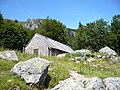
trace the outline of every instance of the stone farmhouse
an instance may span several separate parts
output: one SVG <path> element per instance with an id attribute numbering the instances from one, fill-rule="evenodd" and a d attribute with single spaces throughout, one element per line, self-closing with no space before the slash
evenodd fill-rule
<path id="1" fill-rule="evenodd" d="M 68 46 L 52 39 L 42 35 L 36 33 L 26 46 L 25 48 L 25 52 L 31 54 L 36 54 L 40 56 L 55 56 L 59 54 L 66 53 L 73 53 L 74 51 Z"/>

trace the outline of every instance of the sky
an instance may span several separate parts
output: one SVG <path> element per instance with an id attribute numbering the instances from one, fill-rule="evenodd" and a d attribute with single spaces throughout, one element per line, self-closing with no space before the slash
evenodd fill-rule
<path id="1" fill-rule="evenodd" d="M 78 26 L 79 22 L 80 22 L 85 25 L 87 23 L 95 21 L 100 19 L 101 18 L 102 18 L 107 21 L 111 22 L 113 16 L 116 15 L 120 14 L 120 0 L 0 0 L 0 11 L 3 15 L 4 18 L 11 19 L 16 19 L 20 21 L 25 21 L 29 18 L 30 19 L 35 19 L 39 18 L 43 19 L 47 17 L 48 16 L 53 19 L 55 19 L 59 21 L 65 25 L 66 27 L 75 29 L 79 27 Z"/>

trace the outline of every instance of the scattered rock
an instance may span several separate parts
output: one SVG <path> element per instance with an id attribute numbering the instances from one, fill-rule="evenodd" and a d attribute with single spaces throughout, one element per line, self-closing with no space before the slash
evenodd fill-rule
<path id="1" fill-rule="evenodd" d="M 95 60 L 95 59 L 91 57 L 86 61 L 90 62 L 94 62 Z"/>
<path id="2" fill-rule="evenodd" d="M 97 77 L 92 77 L 94 78 L 83 78 L 77 79 L 69 78 L 63 81 L 56 86 L 52 89 L 50 90 L 105 90 L 105 88 L 104 84 L 103 84 L 101 79 Z"/>
<path id="3" fill-rule="evenodd" d="M 98 66 L 94 64 L 92 66 L 97 68 Z"/>
<path id="4" fill-rule="evenodd" d="M 82 81 L 84 85 L 85 90 L 105 90 L 105 87 L 102 81 L 103 80 L 97 77 L 92 77 L 94 78 L 87 78 Z"/>
<path id="5" fill-rule="evenodd" d="M 8 82 L 12 82 L 12 79 L 11 79 L 9 80 L 8 81 Z"/>
<path id="6" fill-rule="evenodd" d="M 101 53 L 111 55 L 117 55 L 117 53 L 113 50 L 106 46 L 106 47 L 103 48 L 98 51 Z"/>
<path id="7" fill-rule="evenodd" d="M 120 90 L 120 77 L 109 77 L 111 78 L 107 78 L 103 80 L 104 83 L 106 87 L 106 90 Z"/>
<path id="8" fill-rule="evenodd" d="M 4 51 L 0 52 L 0 58 L 11 60 L 18 60 L 18 58 L 15 52 L 16 51 Z"/>
<path id="9" fill-rule="evenodd" d="M 116 63 L 114 62 L 118 62 L 118 57 L 111 55 L 110 58 L 112 61 L 112 62 Z"/>
<path id="10" fill-rule="evenodd" d="M 17 63 L 10 72 L 14 74 L 16 74 L 20 76 L 24 79 L 26 83 L 33 83 L 34 84 L 39 83 L 39 85 L 42 85 L 44 82 L 46 78 L 48 70 L 49 64 L 50 64 L 49 61 L 41 58 L 32 58 L 32 59 L 22 62 Z"/>
<path id="11" fill-rule="evenodd" d="M 76 61 L 75 63 L 80 63 L 80 61 Z"/>
<path id="12" fill-rule="evenodd" d="M 70 78 L 66 79 L 67 80 L 62 81 L 57 85 L 53 88 L 50 90 L 120 90 L 120 77 L 115 77 L 107 78 L 103 80 L 97 77 L 87 78 L 83 76 L 78 74 L 76 71 L 71 71 L 70 69 L 69 73 L 70 71 Z"/>
<path id="13" fill-rule="evenodd" d="M 99 52 L 105 54 L 109 56 L 104 57 L 106 56 L 101 57 L 104 59 L 104 58 L 108 58 L 112 60 L 113 63 L 114 61 L 114 63 L 119 61 L 117 54 L 115 51 L 106 46 L 106 47 L 103 48 L 99 50 Z"/>
<path id="14" fill-rule="evenodd" d="M 50 90 L 85 90 L 83 86 L 82 87 L 82 83 L 72 78 L 69 78 L 63 81 L 53 88 Z"/>
<path id="15" fill-rule="evenodd" d="M 79 57 L 74 57 L 76 58 L 73 60 L 77 61 L 81 61 L 79 60 L 86 61 L 86 56 L 81 56 Z"/>
<path id="16" fill-rule="evenodd" d="M 102 59 L 105 59 L 106 57 L 107 56 L 102 56 Z"/>
<path id="17" fill-rule="evenodd" d="M 75 59 L 73 58 L 71 58 L 71 61 L 75 62 Z"/>
<path id="18" fill-rule="evenodd" d="M 79 57 L 75 57 L 76 62 L 77 60 L 81 60 L 82 57 L 81 56 Z"/>
<path id="19" fill-rule="evenodd" d="M 62 58 L 66 56 L 66 53 L 62 54 L 58 54 L 57 57 Z"/>
<path id="20" fill-rule="evenodd" d="M 84 60 L 83 64 L 87 64 L 86 60 L 85 62 Z"/>
<path id="21" fill-rule="evenodd" d="M 102 58 L 102 56 L 101 55 L 97 55 L 97 58 Z"/>
<path id="22" fill-rule="evenodd" d="M 83 55 L 85 54 L 86 55 L 92 53 L 90 52 L 92 51 L 83 49 L 81 50 L 76 50 L 75 53 L 79 53 Z"/>
<path id="23" fill-rule="evenodd" d="M 15 85 L 12 89 L 11 87 L 7 90 L 21 90 L 20 86 Z"/>

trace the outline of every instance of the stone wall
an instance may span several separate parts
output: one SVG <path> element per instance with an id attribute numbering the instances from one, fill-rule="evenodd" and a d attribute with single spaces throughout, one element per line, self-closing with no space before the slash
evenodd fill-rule
<path id="1" fill-rule="evenodd" d="M 33 37 L 32 39 L 25 49 L 25 52 L 30 54 L 34 54 L 34 49 L 38 49 L 38 55 L 43 56 L 48 56 L 48 51 L 49 53 L 48 46 L 45 44 L 46 43 L 37 37 Z"/>

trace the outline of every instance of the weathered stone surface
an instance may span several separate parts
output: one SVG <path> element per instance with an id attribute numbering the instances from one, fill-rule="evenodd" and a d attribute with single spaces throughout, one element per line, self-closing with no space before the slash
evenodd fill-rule
<path id="1" fill-rule="evenodd" d="M 113 62 L 118 62 L 119 60 L 117 56 L 111 55 L 110 58 L 112 61 Z"/>
<path id="2" fill-rule="evenodd" d="M 106 47 L 103 48 L 99 50 L 99 52 L 107 55 L 107 58 L 111 59 L 113 63 L 114 62 L 115 63 L 119 61 L 117 54 L 115 51 L 106 46 Z M 104 58 L 106 56 L 101 57 Z"/>
<path id="3" fill-rule="evenodd" d="M 57 57 L 62 58 L 66 56 L 66 53 L 62 54 L 58 54 Z"/>
<path id="4" fill-rule="evenodd" d="M 18 60 L 18 58 L 15 52 L 16 51 L 4 51 L 0 52 L 0 58 L 11 60 Z"/>
<path id="5" fill-rule="evenodd" d="M 16 74 L 20 76 L 24 79 L 26 83 L 34 83 L 35 84 L 39 82 L 41 86 L 42 83 L 43 84 L 46 78 L 48 70 L 49 64 L 50 64 L 49 61 L 41 58 L 32 58 L 32 59 L 22 62 L 17 63 L 13 68 L 11 71 L 11 73 Z"/>
<path id="6" fill-rule="evenodd" d="M 113 55 L 117 55 L 117 53 L 113 50 L 106 46 L 106 47 L 100 49 L 99 52 L 104 54 Z"/>
<path id="7" fill-rule="evenodd" d="M 83 55 L 86 54 L 84 55 L 89 54 L 92 52 L 89 50 L 82 49 L 80 50 L 76 50 L 75 53 L 79 53 Z"/>
<path id="8" fill-rule="evenodd" d="M 70 78 L 66 79 L 67 80 L 62 81 L 57 85 L 53 88 L 50 90 L 120 90 L 120 77 L 112 77 L 104 79 L 103 80 L 97 77 L 87 78 L 82 75 L 79 74 L 75 71 L 71 71 L 70 69 L 69 73 L 70 71 Z"/>
<path id="9" fill-rule="evenodd" d="M 80 55 L 79 57 L 75 57 L 76 62 L 77 60 L 81 60 L 82 58 Z"/>
<path id="10" fill-rule="evenodd" d="M 23 27 L 31 30 L 40 29 L 40 25 L 43 23 L 44 19 L 27 19 L 27 22 L 26 20 L 25 24 L 22 25 Z"/>
<path id="11" fill-rule="evenodd" d="M 120 77 L 109 77 L 111 78 L 107 78 L 103 80 L 104 83 L 106 87 L 106 90 L 120 90 Z"/>
<path id="12" fill-rule="evenodd" d="M 77 79 L 76 76 L 74 76 L 75 78 L 69 78 L 63 81 L 52 89 L 50 90 L 105 90 L 105 87 L 103 83 L 102 84 L 102 79 L 98 78 L 99 77 L 87 78 L 79 78 L 77 75 Z"/>
<path id="13" fill-rule="evenodd" d="M 94 78 L 87 78 L 82 81 L 84 85 L 85 90 L 105 90 L 105 87 L 103 83 L 102 84 L 102 79 L 101 79 L 97 77 L 92 77 Z"/>
<path id="14" fill-rule="evenodd" d="M 82 87 L 82 83 L 78 81 L 71 78 L 69 78 L 65 80 L 60 83 L 52 89 L 50 90 L 85 90 L 83 86 Z"/>

